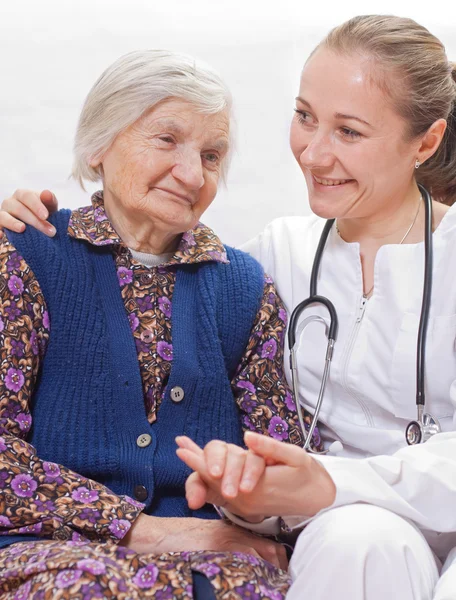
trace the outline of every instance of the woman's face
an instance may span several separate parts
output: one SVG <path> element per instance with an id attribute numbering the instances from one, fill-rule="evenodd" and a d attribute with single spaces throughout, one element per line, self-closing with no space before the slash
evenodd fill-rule
<path id="1" fill-rule="evenodd" d="M 304 174 L 308 189 L 310 206 L 313 212 L 324 218 L 343 217 L 356 218 L 369 216 L 377 212 L 389 202 L 395 207 L 395 200 L 404 198 L 412 185 L 415 160 L 421 141 L 406 141 L 406 123 L 395 111 L 391 101 L 372 81 L 369 69 L 376 66 L 357 56 L 342 56 L 322 48 L 311 57 L 304 68 L 298 97 L 296 101 L 296 112 L 291 125 L 290 140 L 292 151 Z"/>
<path id="2" fill-rule="evenodd" d="M 102 158 L 104 198 L 108 211 L 122 212 L 123 217 L 135 222 L 149 219 L 158 227 L 172 234 L 178 234 L 193 228 L 216 195 L 223 161 L 227 154 L 229 141 L 229 117 L 225 112 L 209 115 L 200 113 L 194 105 L 181 99 L 172 98 L 162 102 L 146 113 L 125 131 L 119 134 Z"/>

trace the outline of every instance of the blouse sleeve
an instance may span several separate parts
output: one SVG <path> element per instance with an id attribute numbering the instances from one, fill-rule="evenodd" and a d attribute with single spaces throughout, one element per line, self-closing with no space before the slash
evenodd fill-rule
<path id="1" fill-rule="evenodd" d="M 240 410 L 243 428 L 268 435 L 278 440 L 302 445 L 302 437 L 292 393 L 287 383 L 283 367 L 284 353 L 283 353 L 287 319 L 286 310 L 271 278 L 265 274 L 264 289 L 260 307 L 255 320 L 247 346 L 232 383 L 233 392 Z M 321 441 L 319 431 L 316 427 L 313 437 L 314 446 L 320 447 Z M 310 415 L 303 410 L 305 424 L 310 425 Z"/>
<path id="2" fill-rule="evenodd" d="M 32 271 L 11 243 L 4 236 L 0 243 L 0 502 L 0 535 L 33 534 L 53 539 L 68 539 L 80 535 L 95 540 L 111 540 L 117 542 L 127 533 L 143 506 L 127 496 L 118 496 L 102 485 L 79 475 L 61 465 L 40 460 L 34 447 L 26 441 L 32 422 L 30 406 L 39 369 L 45 353 L 50 333 L 49 315 L 41 289 Z"/>

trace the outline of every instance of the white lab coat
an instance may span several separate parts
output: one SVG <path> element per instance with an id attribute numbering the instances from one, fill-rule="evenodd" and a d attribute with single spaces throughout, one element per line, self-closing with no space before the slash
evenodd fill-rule
<path id="1" fill-rule="evenodd" d="M 331 509 L 357 503 L 366 503 L 385 509 L 407 519 L 420 529 L 436 556 L 444 561 L 456 541 L 456 204 L 446 214 L 433 235 L 434 255 L 432 299 L 427 338 L 426 365 L 426 411 L 439 419 L 443 431 L 425 444 L 409 448 L 405 441 L 405 428 L 409 421 L 416 419 L 416 341 L 421 308 L 424 266 L 424 244 L 385 245 L 376 256 L 373 295 L 366 303 L 363 298 L 362 275 L 358 243 L 344 243 L 333 227 L 324 252 L 318 282 L 318 293 L 327 297 L 334 303 L 339 319 L 339 330 L 326 392 L 320 415 L 321 430 L 326 446 L 337 439 L 343 443 L 343 450 L 336 456 L 324 456 L 319 459 L 331 475 L 337 487 L 336 501 Z M 256 258 L 273 278 L 289 314 L 298 303 L 309 296 L 310 272 L 324 221 L 312 216 L 280 218 L 274 221 L 258 236 L 242 248 Z M 313 322 L 302 332 L 298 359 L 300 402 L 312 413 L 315 406 L 322 376 L 326 342 L 323 323 Z M 317 306 L 306 309 L 301 318 L 303 322 L 309 313 L 330 320 L 324 307 Z M 285 519 L 289 526 L 296 527 L 313 520 L 299 517 Z M 286 348 L 285 361 L 288 369 L 289 356 Z"/>

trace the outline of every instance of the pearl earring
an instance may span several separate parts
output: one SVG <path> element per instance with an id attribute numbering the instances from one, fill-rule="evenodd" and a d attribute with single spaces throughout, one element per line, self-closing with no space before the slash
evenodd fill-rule
<path id="1" fill-rule="evenodd" d="M 419 168 L 421 164 L 418 159 L 417 159 L 415 163 L 415 169 L 418 169 Z"/>

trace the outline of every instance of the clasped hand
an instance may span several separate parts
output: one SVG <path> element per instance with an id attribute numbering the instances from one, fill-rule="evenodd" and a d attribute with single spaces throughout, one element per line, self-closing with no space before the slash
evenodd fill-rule
<path id="1" fill-rule="evenodd" d="M 322 509 L 331 506 L 335 499 L 336 489 L 332 479 L 324 467 L 309 454 L 298 447 L 275 440 L 269 437 L 246 431 L 245 438 L 246 450 L 234 445 L 216 440 L 210 442 L 202 449 L 185 435 L 175 439 L 178 445 L 177 454 L 194 472 L 188 477 L 186 484 L 186 497 L 190 508 L 198 509 L 207 502 L 224 507 L 231 512 L 253 522 L 261 521 L 266 516 L 313 516 Z"/>

